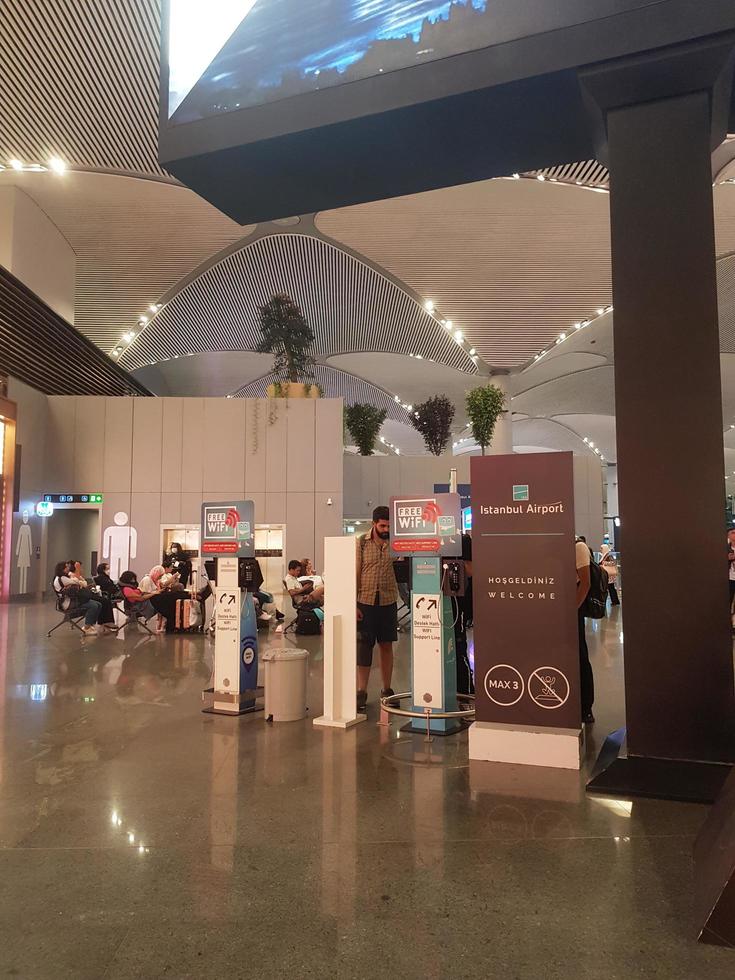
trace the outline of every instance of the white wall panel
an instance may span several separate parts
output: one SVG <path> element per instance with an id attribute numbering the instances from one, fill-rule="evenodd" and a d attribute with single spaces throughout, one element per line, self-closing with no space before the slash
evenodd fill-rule
<path id="1" fill-rule="evenodd" d="M 284 399 L 270 399 L 265 403 L 268 414 L 266 423 L 267 427 L 266 450 L 266 491 L 270 493 L 287 491 L 287 453 L 288 449 L 287 434 L 288 424 L 287 420 L 288 400 Z"/>
<path id="2" fill-rule="evenodd" d="M 56 396 L 49 398 L 45 463 L 45 472 L 48 491 L 62 493 L 68 490 L 73 491 L 77 489 L 74 485 L 74 449 L 76 430 L 76 409 L 75 398 L 71 396 Z M 100 433 L 94 431 L 93 423 L 90 423 L 90 436 L 88 445 L 90 450 L 95 446 L 100 451 Z"/>
<path id="3" fill-rule="evenodd" d="M 267 418 L 268 414 L 268 403 L 262 399 L 245 399 L 246 412 L 245 449 L 246 455 L 245 462 L 245 480 L 246 496 L 265 491 L 266 487 L 266 463 L 267 457 L 266 444 L 268 436 Z"/>
<path id="4" fill-rule="evenodd" d="M 287 491 L 296 492 L 314 486 L 315 464 L 315 402 L 309 399 L 288 401 L 287 422 Z"/>
<path id="5" fill-rule="evenodd" d="M 160 515 L 160 524 L 172 524 L 191 523 L 193 522 L 184 522 L 182 518 L 182 494 L 179 492 L 161 492 Z M 197 521 L 193 523 L 200 523 L 197 517 Z"/>
<path id="6" fill-rule="evenodd" d="M 183 446 L 183 398 L 165 398 L 161 399 L 162 407 L 161 483 L 162 491 L 180 491 L 182 482 Z"/>
<path id="7" fill-rule="evenodd" d="M 265 493 L 265 505 L 263 519 L 259 520 L 256 514 L 256 520 L 261 523 L 286 523 L 287 515 L 287 509 L 286 492 L 269 493 Z"/>
<path id="8" fill-rule="evenodd" d="M 293 558 L 303 558 L 310 557 L 315 560 L 315 497 L 314 493 L 299 492 L 287 493 L 286 512 L 286 521 L 288 528 L 288 543 L 289 553 L 287 561 Z"/>
<path id="9" fill-rule="evenodd" d="M 161 399 L 135 398 L 133 408 L 134 436 L 132 450 L 132 492 L 160 492 L 161 486 L 162 452 L 162 409 L 163 403 Z"/>
<path id="10" fill-rule="evenodd" d="M 116 492 L 130 492 L 131 486 L 133 428 L 133 398 L 120 397 L 106 399 L 104 435 L 101 446 L 96 447 L 97 451 L 103 451 L 104 464 L 103 479 L 105 493 Z M 95 451 L 94 443 L 89 442 L 89 451 Z"/>
<path id="11" fill-rule="evenodd" d="M 245 444 L 246 406 L 244 401 L 237 399 L 207 398 L 203 400 L 204 406 L 204 436 L 201 448 L 203 463 L 203 489 L 205 494 L 209 494 L 213 488 L 231 487 L 237 488 L 236 496 L 240 496 L 244 489 L 245 481 Z"/>
<path id="12" fill-rule="evenodd" d="M 207 497 L 203 497 L 201 492 L 192 492 L 188 491 L 181 493 L 181 523 L 188 524 L 190 523 L 197 524 L 201 523 L 201 511 L 202 501 L 211 499 Z"/>
<path id="13" fill-rule="evenodd" d="M 344 469 L 342 456 L 334 452 L 335 446 L 341 446 L 343 442 L 343 403 L 341 399 L 320 399 L 315 401 L 316 433 L 315 459 L 316 463 L 315 478 L 315 487 L 317 491 L 323 489 L 332 491 L 342 488 Z"/>
<path id="14" fill-rule="evenodd" d="M 74 472 L 74 487 L 81 491 L 100 492 L 103 482 L 104 460 L 100 445 L 95 433 L 104 430 L 106 401 L 105 397 L 80 397 L 75 400 Z M 94 444 L 97 451 L 89 452 L 89 441 Z"/>
<path id="15" fill-rule="evenodd" d="M 338 491 L 318 491 L 315 495 L 314 520 L 314 552 L 313 559 L 317 570 L 324 570 L 324 538 L 342 535 L 342 522 L 343 506 L 342 493 Z M 327 504 L 327 499 L 332 499 L 332 506 Z"/>
<path id="16" fill-rule="evenodd" d="M 181 485 L 182 491 L 201 492 L 203 486 L 204 440 L 211 437 L 205 430 L 204 409 L 204 399 L 198 398 L 183 398 L 182 403 L 182 466 Z"/>

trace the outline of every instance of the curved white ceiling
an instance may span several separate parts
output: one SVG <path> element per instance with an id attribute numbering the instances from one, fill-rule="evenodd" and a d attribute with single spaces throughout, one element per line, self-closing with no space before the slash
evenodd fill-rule
<path id="1" fill-rule="evenodd" d="M 109 353 L 127 330 L 137 330 L 137 319 L 146 309 L 214 253 L 243 237 L 250 229 L 237 225 L 187 188 L 172 183 L 101 174 L 69 172 L 61 176 L 51 173 L 20 173 L 10 170 L 0 172 L 0 187 L 15 186 L 31 197 L 53 222 L 76 254 L 75 327 Z"/>
<path id="2" fill-rule="evenodd" d="M 184 397 L 222 397 L 230 394 L 249 382 L 260 377 L 271 369 L 273 361 L 272 355 L 255 353 L 250 351 L 212 351 L 183 356 L 142 367 L 134 372 L 134 377 L 157 395 Z"/>
<path id="3" fill-rule="evenodd" d="M 259 308 L 277 294 L 286 293 L 298 304 L 315 333 L 315 353 L 326 357 L 344 351 L 366 350 L 400 353 L 408 349 L 474 375 L 477 370 L 467 351 L 405 289 L 370 265 L 330 242 L 306 233 L 285 231 L 254 238 L 206 269 L 176 293 L 138 335 L 119 360 L 124 367 L 132 370 L 179 354 L 207 350 L 256 350 L 260 339 Z"/>
<path id="4" fill-rule="evenodd" d="M 0 19 L 0 104 L 3 108 L 0 130 L 0 159 L 16 157 L 28 162 L 44 162 L 55 154 L 71 165 L 154 174 L 163 173 L 157 161 L 160 40 L 160 0 L 3 0 Z"/>
<path id="5" fill-rule="evenodd" d="M 375 353 L 352 353 L 332 356 L 328 360 L 328 364 L 364 378 L 386 389 L 393 395 L 397 395 L 402 403 L 416 404 L 436 394 L 445 394 L 454 404 L 456 409 L 454 431 L 459 431 L 465 428 L 465 397 L 468 390 L 488 382 L 488 378 L 468 375 L 440 364 L 403 355 Z"/>
<path id="6" fill-rule="evenodd" d="M 317 228 L 381 264 L 423 297 L 433 301 L 442 314 L 460 327 L 487 363 L 505 367 L 523 364 L 563 330 L 611 302 L 611 285 L 608 194 L 537 180 L 500 180 L 481 182 L 321 213 L 316 217 Z"/>

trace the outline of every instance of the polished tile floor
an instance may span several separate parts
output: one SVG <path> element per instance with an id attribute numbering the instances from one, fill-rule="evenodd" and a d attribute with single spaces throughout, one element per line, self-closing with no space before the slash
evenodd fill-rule
<path id="1" fill-rule="evenodd" d="M 579 775 L 467 762 L 466 734 L 431 743 L 378 726 L 374 704 L 369 722 L 347 732 L 314 729 L 310 721 L 268 726 L 262 714 L 236 719 L 201 714 L 200 694 L 210 675 L 211 644 L 202 636 L 85 638 L 64 628 L 45 638 L 55 615 L 46 605 L 14 605 L 0 610 L 0 975 L 28 978 L 230 977 L 437 978 L 731 978 L 735 975 L 734 954 L 693 942 L 691 845 L 707 811 L 704 807 L 649 801 L 625 802 L 587 798 Z M 591 759 L 605 734 L 623 722 L 620 611 L 589 635 L 598 688 L 597 722 L 589 749 Z M 321 713 L 320 638 L 301 638 L 310 649 L 310 716 Z M 406 638 L 401 641 L 399 680 L 406 680 Z"/>

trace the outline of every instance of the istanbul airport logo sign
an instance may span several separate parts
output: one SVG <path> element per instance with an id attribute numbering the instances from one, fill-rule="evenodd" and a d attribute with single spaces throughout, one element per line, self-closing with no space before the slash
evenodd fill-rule
<path id="1" fill-rule="evenodd" d="M 534 503 L 531 499 L 530 488 L 528 484 L 512 485 L 511 503 L 505 504 L 480 504 L 479 509 L 480 514 L 487 516 L 506 515 L 538 515 L 542 516 L 565 513 L 564 503 L 560 501 L 549 503 Z"/>

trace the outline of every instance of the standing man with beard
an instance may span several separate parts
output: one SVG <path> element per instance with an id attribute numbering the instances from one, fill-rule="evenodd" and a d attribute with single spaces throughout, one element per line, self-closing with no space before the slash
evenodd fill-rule
<path id="1" fill-rule="evenodd" d="M 357 538 L 357 621 L 357 710 L 362 711 L 365 707 L 374 646 L 377 641 L 379 646 L 382 683 L 381 698 L 395 694 L 391 686 L 393 666 L 393 645 L 397 640 L 397 609 L 398 589 L 389 546 L 390 526 L 388 506 L 379 506 L 373 511 L 371 532 Z"/>

